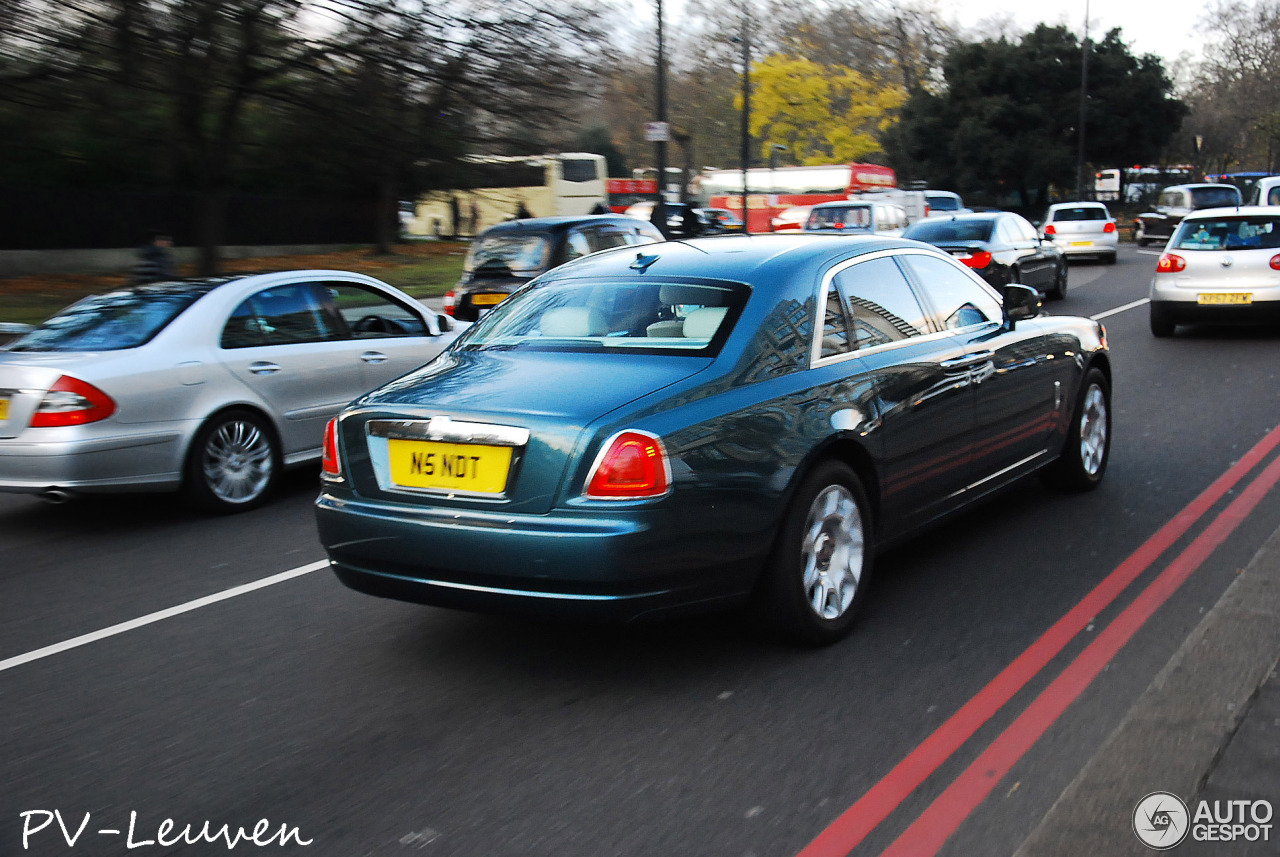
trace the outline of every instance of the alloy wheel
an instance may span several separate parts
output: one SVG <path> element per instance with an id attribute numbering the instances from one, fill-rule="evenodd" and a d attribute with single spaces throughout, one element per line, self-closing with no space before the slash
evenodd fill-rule
<path id="1" fill-rule="evenodd" d="M 809 509 L 801 545 L 804 592 L 809 605 L 817 616 L 829 620 L 841 617 L 854 601 L 862 574 L 865 545 L 862 517 L 855 496 L 844 485 L 830 485 L 817 495 Z"/>

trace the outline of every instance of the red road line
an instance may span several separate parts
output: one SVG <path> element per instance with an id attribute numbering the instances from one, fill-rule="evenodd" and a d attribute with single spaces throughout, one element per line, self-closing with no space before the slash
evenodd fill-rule
<path id="1" fill-rule="evenodd" d="M 990 746 L 948 787 L 880 857 L 931 857 L 1010 770 L 1138 631 L 1251 512 L 1280 479 L 1280 458 L 1272 462 L 1199 536 L 1100 633 Z"/>
<path id="2" fill-rule="evenodd" d="M 796 857 L 845 857 L 908 796 L 1057 655 L 1086 625 L 1119 596 L 1122 591 L 1211 509 L 1215 504 L 1280 443 L 1280 426 L 1272 430 L 1187 506 L 1164 525 L 1041 636 L 811 842 Z"/>

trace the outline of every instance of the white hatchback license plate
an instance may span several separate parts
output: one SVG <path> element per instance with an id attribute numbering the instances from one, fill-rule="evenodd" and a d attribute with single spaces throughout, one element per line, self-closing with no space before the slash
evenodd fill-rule
<path id="1" fill-rule="evenodd" d="M 1200 293 L 1198 296 L 1198 303 L 1203 305 L 1207 304 L 1214 305 L 1246 305 L 1252 303 L 1252 293 Z"/>

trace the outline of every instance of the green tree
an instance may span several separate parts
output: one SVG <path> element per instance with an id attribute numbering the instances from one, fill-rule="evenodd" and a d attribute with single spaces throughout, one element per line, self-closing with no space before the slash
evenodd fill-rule
<path id="1" fill-rule="evenodd" d="M 935 94 L 918 87 L 903 107 L 900 121 L 885 137 L 891 163 L 903 178 L 924 178 L 934 185 L 999 196 L 1015 192 L 1023 206 L 1046 204 L 1050 188 L 1075 186 L 1082 51 L 1079 41 L 1064 27 L 1039 26 L 1016 44 L 1004 39 L 961 45 L 949 51 L 943 68 L 944 86 Z M 1090 61 L 1086 118 L 1086 161 L 1099 164 L 1129 164 L 1155 160 L 1177 130 L 1188 108 L 1172 95 L 1172 84 L 1157 56 L 1133 57 L 1116 28 L 1094 46 Z"/>

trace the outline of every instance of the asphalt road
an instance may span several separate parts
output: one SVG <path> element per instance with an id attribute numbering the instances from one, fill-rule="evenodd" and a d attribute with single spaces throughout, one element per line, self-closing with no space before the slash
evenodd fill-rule
<path id="1" fill-rule="evenodd" d="M 1106 483 L 1092 494 L 1067 497 L 1030 480 L 880 560 L 873 594 L 858 630 L 845 642 L 819 651 L 778 648 L 722 617 L 622 630 L 519 622 L 377 600 L 346 590 L 326 571 L 311 572 L 19 664 L 13 658 L 320 560 L 311 512 L 316 473 L 293 473 L 276 504 L 236 518 L 199 518 L 167 497 L 117 497 L 50 506 L 25 497 L 0 497 L 0 855 L 221 854 L 227 844 L 159 844 L 225 824 L 251 832 L 260 818 L 267 851 L 350 857 L 414 854 L 466 857 L 563 857 L 707 855 L 782 857 L 853 854 L 1010 855 L 1280 521 L 1280 494 L 1264 491 L 1211 525 L 1271 459 L 1237 469 L 1238 484 L 1190 513 L 1183 510 L 1280 423 L 1280 335 L 1268 330 L 1194 329 L 1166 341 L 1151 338 L 1144 306 L 1105 317 L 1114 357 L 1114 446 Z M 1125 247 L 1117 266 L 1073 265 L 1068 296 L 1050 311 L 1095 316 L 1143 299 L 1156 257 Z M 1119 567 L 1135 578 L 1019 680 L 1003 672 Z M 1143 622 L 1124 612 L 1184 547 L 1213 525 L 1224 538 Z M 1103 630 L 1129 622 L 1132 637 L 1068 698 L 1058 684 Z M 1004 701 L 957 733 L 955 725 L 998 690 Z M 1173 521 L 1177 529 L 1163 554 L 1148 541 Z M 312 844 L 278 847 L 281 824 Z M 1042 715 L 1045 688 L 1061 714 Z M 903 780 L 903 759 L 918 762 Z"/>

